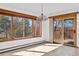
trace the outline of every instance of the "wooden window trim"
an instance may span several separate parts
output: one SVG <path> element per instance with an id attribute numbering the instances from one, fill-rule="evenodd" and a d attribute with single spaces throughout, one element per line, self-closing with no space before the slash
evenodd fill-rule
<path id="1" fill-rule="evenodd" d="M 79 12 L 72 12 L 72 13 L 60 14 L 61 15 L 50 16 L 47 18 L 58 18 L 62 16 L 65 17 L 63 16 L 69 15 L 67 16 L 71 15 L 69 16 L 74 15 L 78 13 L 79 13 Z"/>
<path id="2" fill-rule="evenodd" d="M 31 19 L 35 19 L 36 16 L 26 14 L 17 12 L 4 9 L 1 9 L 0 7 L 0 14 L 3 14 L 11 16 L 15 16 L 27 18 Z"/>

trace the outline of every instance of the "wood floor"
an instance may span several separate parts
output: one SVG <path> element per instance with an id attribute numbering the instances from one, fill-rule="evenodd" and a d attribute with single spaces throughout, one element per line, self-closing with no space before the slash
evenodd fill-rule
<path id="1" fill-rule="evenodd" d="M 15 50 L 2 53 L 0 53 L 0 56 L 29 56 L 27 55 L 32 56 L 79 56 L 79 48 L 71 47 L 67 46 L 63 46 L 58 44 L 44 43 L 40 44 L 39 44 L 26 47 L 19 49 L 17 49 Z"/>

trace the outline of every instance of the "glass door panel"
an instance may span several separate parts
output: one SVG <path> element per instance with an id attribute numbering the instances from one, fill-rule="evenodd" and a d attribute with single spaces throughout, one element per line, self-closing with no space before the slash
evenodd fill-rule
<path id="1" fill-rule="evenodd" d="M 68 44 L 66 43 L 74 45 L 74 39 L 75 35 L 74 30 L 74 19 L 65 19 L 64 22 L 64 34 L 65 44 Z"/>
<path id="2" fill-rule="evenodd" d="M 63 38 L 68 39 L 72 39 L 73 38 L 71 32 L 73 33 L 74 32 L 73 27 L 74 29 L 74 20 L 66 20 L 65 18 L 64 23 L 64 35 L 65 37 Z"/>
<path id="3" fill-rule="evenodd" d="M 53 21 L 54 29 L 53 33 L 54 37 L 53 35 L 54 39 L 54 42 L 58 43 L 62 43 L 62 21 L 60 20 L 55 20 Z"/>

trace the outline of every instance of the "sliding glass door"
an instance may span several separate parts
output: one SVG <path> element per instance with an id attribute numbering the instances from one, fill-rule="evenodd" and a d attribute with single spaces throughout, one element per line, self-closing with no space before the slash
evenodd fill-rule
<path id="1" fill-rule="evenodd" d="M 72 36 L 70 32 L 74 31 L 73 30 L 74 24 L 74 20 L 73 19 L 69 20 L 70 19 L 65 19 L 64 22 L 64 38 L 67 39 L 72 39 L 72 37 L 70 36 Z"/>
<path id="2" fill-rule="evenodd" d="M 54 29 L 53 34 L 54 42 L 57 43 L 64 43 L 62 44 L 73 46 L 75 41 L 74 42 L 76 33 L 73 31 L 75 31 L 74 26 L 75 25 L 74 22 L 74 18 L 70 18 L 66 19 L 66 18 L 62 20 L 56 19 L 53 20 L 53 27 Z"/>
<path id="3" fill-rule="evenodd" d="M 53 26 L 54 30 L 53 33 L 54 37 L 53 35 L 54 39 L 54 42 L 57 43 L 62 43 L 63 40 L 62 39 L 63 32 L 62 23 L 63 25 L 62 20 L 58 20 L 60 19 L 56 20 L 53 20 Z"/>
<path id="4" fill-rule="evenodd" d="M 65 44 L 74 45 L 75 34 L 74 31 L 74 19 L 72 18 L 70 19 L 64 19 L 64 34 Z"/>

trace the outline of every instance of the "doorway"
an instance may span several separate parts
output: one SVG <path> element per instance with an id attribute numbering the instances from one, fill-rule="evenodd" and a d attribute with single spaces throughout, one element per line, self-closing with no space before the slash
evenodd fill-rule
<path id="1" fill-rule="evenodd" d="M 75 33 L 74 32 L 74 18 L 70 18 L 72 19 L 64 19 L 64 45 L 73 46 L 74 46 Z"/>
<path id="2" fill-rule="evenodd" d="M 53 33 L 54 43 L 63 43 L 63 28 L 62 30 L 63 26 L 62 28 L 63 25 L 62 20 L 56 20 L 58 19 L 54 20 L 53 21 L 53 26 L 54 30 Z"/>
<path id="3" fill-rule="evenodd" d="M 73 15 L 68 14 L 70 15 L 58 16 L 53 17 L 53 42 L 56 43 L 57 43 L 69 46 L 76 46 L 76 18 L 74 17 L 76 17 L 73 13 Z"/>

